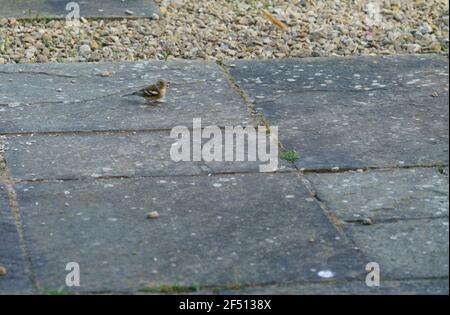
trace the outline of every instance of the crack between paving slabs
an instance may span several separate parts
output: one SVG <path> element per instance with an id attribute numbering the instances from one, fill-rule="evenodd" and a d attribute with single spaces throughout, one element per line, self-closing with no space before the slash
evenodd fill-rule
<path id="1" fill-rule="evenodd" d="M 38 286 L 37 278 L 34 272 L 33 263 L 32 264 L 31 254 L 25 242 L 23 230 L 23 225 L 19 208 L 17 199 L 17 195 L 14 186 L 14 182 L 11 178 L 9 174 L 6 158 L 3 155 L 2 144 L 2 140 L 0 137 L 0 182 L 4 184 L 6 187 L 7 192 L 9 201 L 9 205 L 11 209 L 13 218 L 19 238 L 21 250 L 23 254 L 26 261 L 26 266 L 31 284 L 34 291 L 38 292 L 39 284 Z"/>
<path id="2" fill-rule="evenodd" d="M 347 235 L 344 232 L 342 227 L 343 221 L 338 218 L 336 214 L 327 207 L 326 202 L 322 200 L 314 189 L 312 183 L 308 180 L 307 180 L 302 172 L 298 171 L 297 174 L 300 178 L 302 182 L 305 186 L 307 190 L 310 194 L 312 198 L 314 198 L 317 203 L 324 213 L 327 218 L 332 225 L 337 231 L 340 235 L 345 236 L 346 239 L 348 239 Z M 356 243 L 351 240 L 352 247 L 356 247 Z"/>
<path id="3" fill-rule="evenodd" d="M 42 71 L 11 71 L 13 72 L 7 71 L 0 71 L 0 74 L 7 74 L 5 75 L 12 74 L 20 74 L 39 75 L 44 75 L 57 77 L 72 78 L 79 78 L 84 76 L 78 75 L 79 76 L 71 75 L 67 75 L 58 73 L 54 73 Z"/>
<path id="4" fill-rule="evenodd" d="M 242 88 L 241 89 L 236 80 L 231 74 L 225 65 L 221 61 L 217 61 L 217 64 L 222 71 L 225 77 L 228 82 L 242 99 L 247 108 L 247 110 L 252 116 L 256 117 L 256 124 L 264 126 L 270 133 L 270 126 L 267 120 L 262 113 L 258 112 L 255 108 L 255 104 L 251 102 L 249 97 Z M 284 147 L 278 139 L 278 145 L 280 149 L 284 151 Z M 294 167 L 293 163 L 289 163 Z"/>
<path id="5" fill-rule="evenodd" d="M 170 292 L 171 285 L 166 285 L 151 287 L 146 287 L 139 289 L 122 290 L 114 291 L 109 290 L 85 291 L 86 294 L 112 294 L 116 293 L 131 294 L 172 294 L 176 293 L 181 294 L 185 294 L 207 292 L 214 294 L 218 294 L 225 291 L 239 292 L 239 290 L 272 288 L 275 287 L 283 289 L 298 286 L 305 286 L 316 285 L 322 287 L 328 287 L 356 283 L 365 283 L 361 280 L 353 279 L 343 279 L 341 280 L 330 280 L 326 281 L 322 280 L 318 281 L 302 281 L 278 283 L 276 282 L 249 284 L 237 284 L 213 285 L 201 286 L 201 284 L 197 290 L 188 286 L 177 287 L 177 292 Z M 405 282 L 416 281 L 429 281 L 448 280 L 448 277 L 444 276 L 437 276 L 433 277 L 392 278 L 385 279 L 385 283 L 405 281 Z"/>
<path id="6" fill-rule="evenodd" d="M 0 135 L 8 136 L 12 137 L 17 136 L 31 136 L 38 135 L 47 136 L 70 135 L 89 135 L 98 134 L 111 135 L 123 133 L 124 134 L 152 133 L 157 132 L 168 132 L 172 131 L 172 128 L 143 128 L 141 129 L 110 129 L 88 130 L 80 130 L 78 131 L 74 130 L 64 131 L 65 130 L 57 131 L 36 131 L 14 132 L 4 132 L 0 131 Z M 226 126 L 218 126 L 223 133 Z M 193 127 L 186 128 L 191 132 L 193 131 Z"/>
<path id="7" fill-rule="evenodd" d="M 178 177 L 194 177 L 215 176 L 230 176 L 244 174 L 254 175 L 263 174 L 258 171 L 241 171 L 219 172 L 210 171 L 209 166 L 207 171 L 203 171 L 198 174 L 189 174 L 167 175 L 144 175 L 138 176 L 116 175 L 94 176 L 96 177 L 88 176 L 75 177 L 59 178 L 37 178 L 29 179 L 11 178 L 11 180 L 14 184 L 25 183 L 50 183 L 54 182 L 75 181 L 89 181 L 104 180 L 127 179 L 138 179 L 155 178 Z M 288 169 L 284 170 L 270 173 L 268 174 L 275 175 L 279 175 L 289 173 L 294 173 L 297 171 L 293 169 Z"/>
<path id="8" fill-rule="evenodd" d="M 450 218 L 446 215 L 441 215 L 439 216 L 430 217 L 400 218 L 393 218 L 379 219 L 375 220 L 373 219 L 372 218 L 371 223 L 366 223 L 368 222 L 363 219 L 345 220 L 342 221 L 347 224 L 361 225 L 368 226 L 378 224 L 386 224 L 402 222 L 414 221 L 429 220 L 442 219 L 446 219 Z"/>

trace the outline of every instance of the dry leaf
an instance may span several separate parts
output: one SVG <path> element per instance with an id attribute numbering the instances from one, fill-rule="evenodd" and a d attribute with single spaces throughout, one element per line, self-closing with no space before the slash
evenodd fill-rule
<path id="1" fill-rule="evenodd" d="M 273 24 L 279 28 L 285 31 L 289 28 L 282 22 L 268 11 L 264 9 L 263 8 L 262 12 L 265 18 L 267 19 Z"/>

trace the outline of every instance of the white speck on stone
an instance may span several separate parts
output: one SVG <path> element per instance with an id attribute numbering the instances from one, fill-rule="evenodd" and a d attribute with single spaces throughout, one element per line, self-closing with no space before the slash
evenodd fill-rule
<path id="1" fill-rule="evenodd" d="M 335 275 L 332 271 L 328 270 L 322 270 L 318 272 L 318 276 L 322 278 L 333 278 Z"/>
<path id="2" fill-rule="evenodd" d="M 222 186 L 222 184 L 220 183 L 214 183 L 213 186 L 217 188 L 223 187 Z"/>
<path id="3" fill-rule="evenodd" d="M 420 81 L 420 79 L 416 79 L 412 80 L 406 83 L 407 85 L 411 85 L 416 83 Z"/>
<path id="4" fill-rule="evenodd" d="M 21 105 L 19 102 L 11 102 L 13 103 L 9 103 L 8 106 L 9 107 L 11 108 L 18 107 Z"/>
<path id="5" fill-rule="evenodd" d="M 286 195 L 285 198 L 288 199 L 292 199 L 296 197 L 293 195 Z"/>

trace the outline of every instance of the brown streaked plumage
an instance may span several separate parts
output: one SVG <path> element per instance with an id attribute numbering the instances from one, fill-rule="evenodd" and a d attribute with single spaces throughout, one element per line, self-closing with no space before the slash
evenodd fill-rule
<path id="1" fill-rule="evenodd" d="M 162 100 L 165 96 L 170 83 L 168 81 L 160 80 L 153 84 L 148 86 L 144 88 L 129 94 L 123 95 L 124 96 L 134 95 L 143 97 L 145 99 L 150 102 L 154 102 Z"/>

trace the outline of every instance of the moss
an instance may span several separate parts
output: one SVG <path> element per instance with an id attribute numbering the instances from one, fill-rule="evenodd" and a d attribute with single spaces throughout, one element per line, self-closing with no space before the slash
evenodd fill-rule
<path id="1" fill-rule="evenodd" d="M 192 292 L 196 292 L 200 290 L 200 285 L 196 283 L 195 283 L 190 286 L 174 285 L 163 285 L 155 287 L 147 287 L 140 290 L 139 291 L 144 293 L 171 294 L 179 294 Z"/>
<path id="2" fill-rule="evenodd" d="M 298 161 L 300 157 L 300 155 L 294 150 L 287 150 L 289 151 L 285 151 L 280 154 L 280 159 L 285 160 L 291 163 L 294 163 Z"/>

